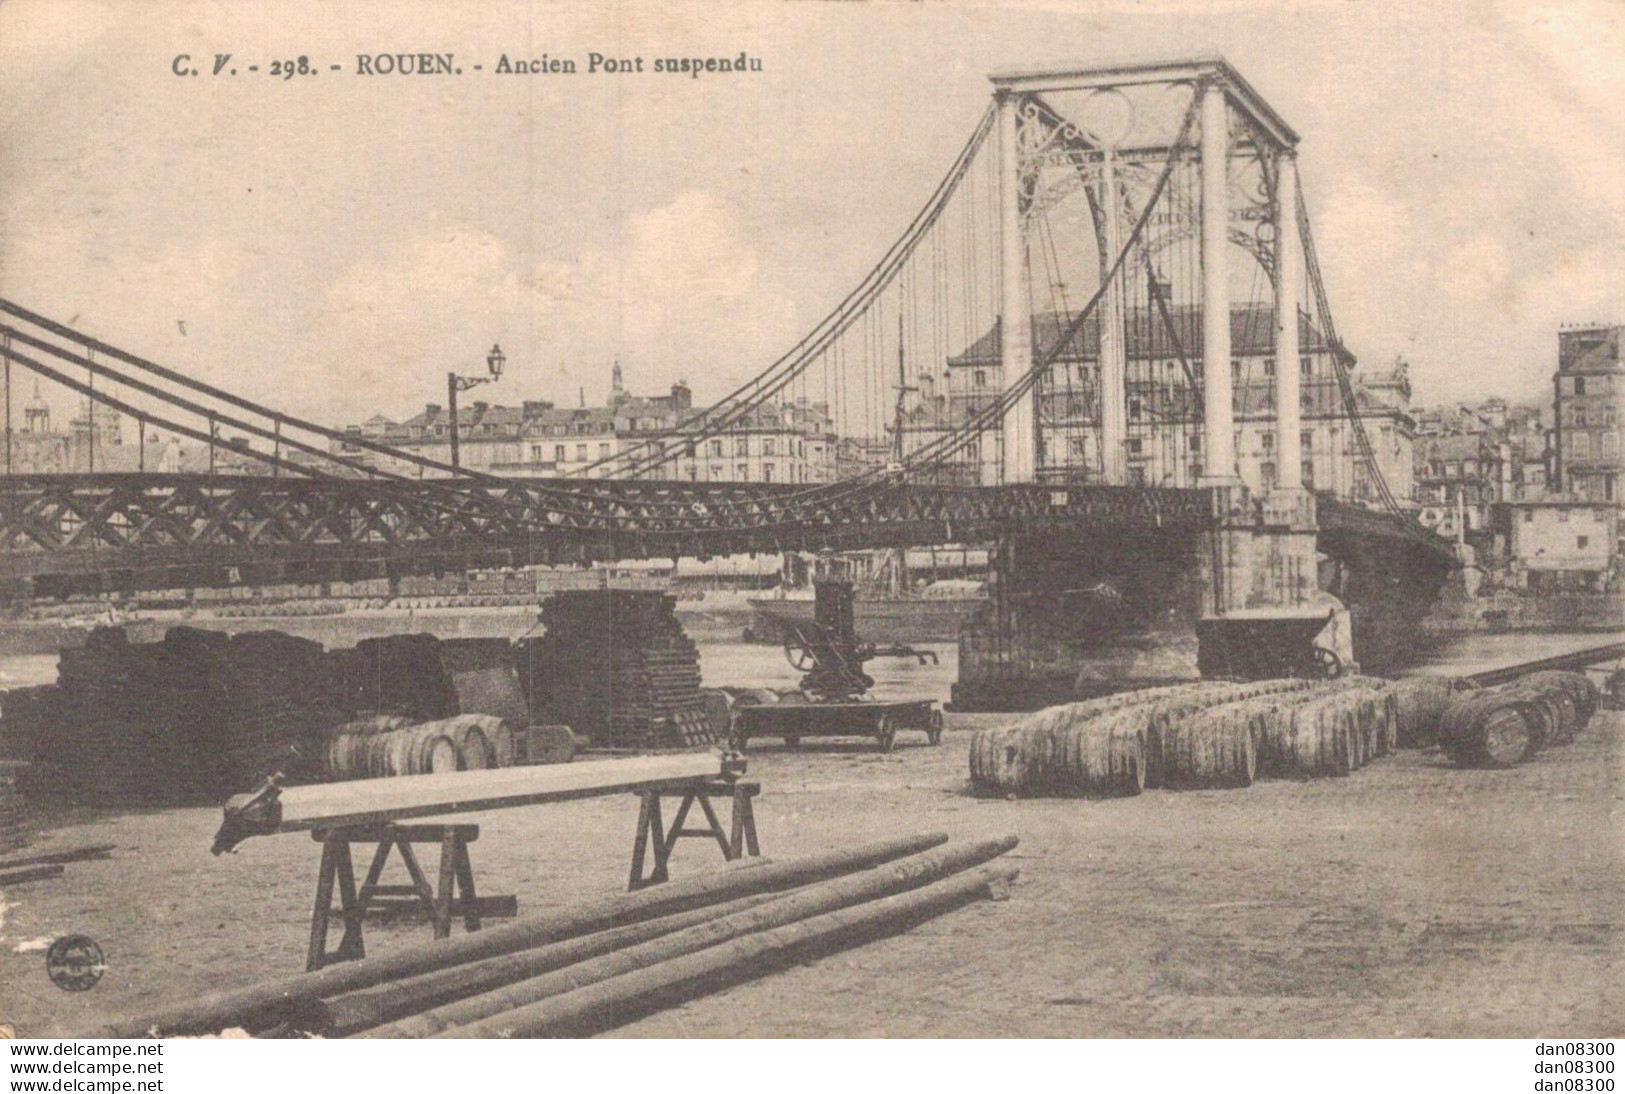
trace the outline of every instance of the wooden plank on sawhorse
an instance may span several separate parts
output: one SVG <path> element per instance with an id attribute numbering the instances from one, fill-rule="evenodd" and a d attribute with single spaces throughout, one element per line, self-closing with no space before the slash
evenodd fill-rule
<path id="1" fill-rule="evenodd" d="M 715 839 L 727 861 L 737 860 L 747 853 L 753 857 L 760 855 L 752 801 L 760 792 L 759 782 L 718 778 L 714 780 L 685 781 L 639 789 L 635 792 L 641 801 L 628 889 L 633 890 L 669 880 L 669 860 L 676 841 L 681 838 Z M 726 834 L 711 800 L 716 796 L 731 800 L 730 830 Z M 679 797 L 680 801 L 669 830 L 663 823 L 662 797 Z M 694 804 L 699 805 L 706 823 L 704 828 L 684 827 Z M 645 874 L 646 856 L 652 850 L 654 859 L 653 870 Z"/>
<path id="2" fill-rule="evenodd" d="M 307 972 L 329 964 L 364 957 L 363 922 L 370 909 L 416 906 L 432 921 L 436 938 L 449 938 L 453 916 L 462 916 L 466 931 L 480 930 L 482 914 L 515 914 L 517 905 L 504 898 L 477 898 L 467 844 L 478 840 L 479 826 L 470 824 L 397 825 L 388 823 L 317 830 L 312 835 L 323 847 L 307 959 Z M 431 885 L 418 860 L 412 844 L 435 843 L 441 848 L 436 884 Z M 376 843 L 376 849 L 362 885 L 356 886 L 351 843 Z M 409 884 L 382 884 L 382 873 L 392 852 L 397 852 L 408 874 Z M 327 950 L 328 929 L 335 915 L 343 921 L 343 933 L 337 949 Z M 335 887 L 339 897 L 339 907 L 333 908 Z"/>

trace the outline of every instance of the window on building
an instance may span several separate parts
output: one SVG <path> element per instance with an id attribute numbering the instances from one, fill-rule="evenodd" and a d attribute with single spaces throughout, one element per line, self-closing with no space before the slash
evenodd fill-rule
<path id="1" fill-rule="evenodd" d="M 1314 468 L 1312 460 L 1303 460 L 1301 466 L 1301 476 L 1304 487 L 1312 490 L 1315 486 Z"/>
<path id="2" fill-rule="evenodd" d="M 1300 409 L 1307 409 L 1311 407 L 1313 401 L 1312 396 L 1312 392 L 1309 388 L 1305 387 L 1300 389 Z"/>
<path id="3" fill-rule="evenodd" d="M 1272 490 L 1276 484 L 1276 465 L 1271 461 L 1263 461 L 1260 466 L 1261 483 L 1265 490 Z"/>
<path id="4" fill-rule="evenodd" d="M 565 460 L 565 445 L 554 445 L 554 461 L 561 462 Z"/>
<path id="5" fill-rule="evenodd" d="M 742 462 L 737 465 L 736 472 L 736 477 L 738 481 L 749 481 L 749 469 L 747 463 Z"/>
<path id="6" fill-rule="evenodd" d="M 585 461 L 587 458 L 587 444 L 578 444 L 576 447 L 576 459 L 580 461 Z"/>
<path id="7" fill-rule="evenodd" d="M 1612 430 L 1600 434 L 1600 455 L 1605 458 L 1615 458 L 1618 453 L 1618 434 Z"/>
<path id="8" fill-rule="evenodd" d="M 1139 438 L 1129 438 L 1126 443 L 1127 445 L 1127 450 L 1130 455 L 1137 456 L 1142 454 L 1142 440 Z"/>
<path id="9" fill-rule="evenodd" d="M 740 457 L 744 457 L 748 455 L 748 437 L 741 437 L 736 440 L 736 456 Z"/>
<path id="10" fill-rule="evenodd" d="M 1300 445 L 1303 451 L 1308 452 L 1313 448 L 1313 435 L 1312 431 L 1305 430 L 1300 432 Z"/>
<path id="11" fill-rule="evenodd" d="M 1274 448 L 1274 436 L 1272 432 L 1266 431 L 1260 434 L 1260 445 L 1262 450 L 1266 452 L 1271 452 Z"/>
<path id="12" fill-rule="evenodd" d="M 1534 514 L 1532 510 L 1526 510 L 1523 511 L 1522 519 L 1524 523 L 1533 523 Z"/>
<path id="13" fill-rule="evenodd" d="M 987 375 L 985 370 L 975 370 L 973 374 L 973 385 L 977 388 L 983 388 L 987 386 Z"/>
<path id="14" fill-rule="evenodd" d="M 1590 454 L 1590 436 L 1585 433 L 1572 433 L 1571 438 L 1571 455 L 1576 459 L 1588 459 Z"/>
<path id="15" fill-rule="evenodd" d="M 610 453 L 610 444 L 606 442 L 599 444 L 598 453 L 600 459 L 605 459 L 609 457 Z"/>
<path id="16" fill-rule="evenodd" d="M 709 468 L 709 479 L 712 481 L 724 481 L 724 465 L 720 464 L 711 464 Z"/>
<path id="17" fill-rule="evenodd" d="M 1587 424 L 1586 415 L 1586 406 L 1583 404 L 1577 404 L 1572 407 L 1571 412 L 1572 424 L 1578 426 L 1584 426 Z"/>
<path id="18" fill-rule="evenodd" d="M 1202 451 L 1203 442 L 1202 433 L 1193 433 L 1190 439 L 1190 450 L 1193 454 Z"/>
<path id="19" fill-rule="evenodd" d="M 1263 372 L 1266 377 L 1274 377 L 1276 371 L 1275 366 L 1275 359 L 1272 357 L 1266 357 L 1263 361 Z"/>
<path id="20" fill-rule="evenodd" d="M 774 481 L 774 465 L 770 463 L 763 464 L 763 481 L 770 483 Z"/>
<path id="21" fill-rule="evenodd" d="M 723 455 L 723 442 L 720 440 L 712 440 L 710 443 L 710 452 L 713 457 L 720 457 Z"/>
<path id="22" fill-rule="evenodd" d="M 1582 376 L 1574 377 L 1574 394 L 1578 395 L 1582 395 L 1586 394 L 1586 378 Z"/>
<path id="23" fill-rule="evenodd" d="M 1570 512 L 1566 509 L 1559 509 L 1557 516 L 1558 522 L 1563 523 L 1569 522 L 1570 518 Z"/>
<path id="24" fill-rule="evenodd" d="M 1312 375 L 1313 367 L 1312 358 L 1308 356 L 1302 356 L 1300 359 L 1300 376 L 1303 378 L 1308 378 Z"/>
<path id="25" fill-rule="evenodd" d="M 1576 537 L 1576 545 L 1577 549 L 1586 549 L 1589 545 L 1589 536 L 1581 535 Z"/>
<path id="26" fill-rule="evenodd" d="M 771 456 L 775 455 L 775 446 L 773 438 L 767 437 L 762 439 L 762 452 L 764 456 Z"/>

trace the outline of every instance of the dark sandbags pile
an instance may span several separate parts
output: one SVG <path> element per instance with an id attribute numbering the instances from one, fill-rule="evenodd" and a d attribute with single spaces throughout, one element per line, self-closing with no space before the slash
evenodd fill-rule
<path id="1" fill-rule="evenodd" d="M 543 603 L 544 637 L 520 642 L 519 675 L 535 722 L 569 725 L 597 746 L 641 748 L 704 746 L 720 740 L 701 692 L 698 651 L 675 616 L 675 598 L 663 593 L 625 590 L 556 593 Z"/>

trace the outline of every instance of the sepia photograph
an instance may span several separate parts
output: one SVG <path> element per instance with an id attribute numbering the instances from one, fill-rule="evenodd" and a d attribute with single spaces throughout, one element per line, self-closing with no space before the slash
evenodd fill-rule
<path id="1" fill-rule="evenodd" d="M 866 1039 L 1290 1039 L 1510 1039 L 1507 1089 L 1608 1091 L 1625 1024 L 1625 6 L 1614 0 L 1210 0 L 291 2 L 0 0 L 0 1022 L 8 1090 L 274 1089 L 183 1040 Z M 285 1083 L 314 1079 L 312 1049 L 278 1048 Z M 417 1089 L 408 1059 L 343 1054 L 389 1064 L 369 1079 Z M 472 1082 L 470 1048 L 430 1056 Z"/>

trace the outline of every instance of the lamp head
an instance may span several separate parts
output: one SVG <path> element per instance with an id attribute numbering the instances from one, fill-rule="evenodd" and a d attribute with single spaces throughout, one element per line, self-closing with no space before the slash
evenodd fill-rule
<path id="1" fill-rule="evenodd" d="M 497 380 L 501 376 L 506 362 L 506 358 L 498 344 L 494 344 L 486 358 L 489 371 L 492 378 Z"/>

